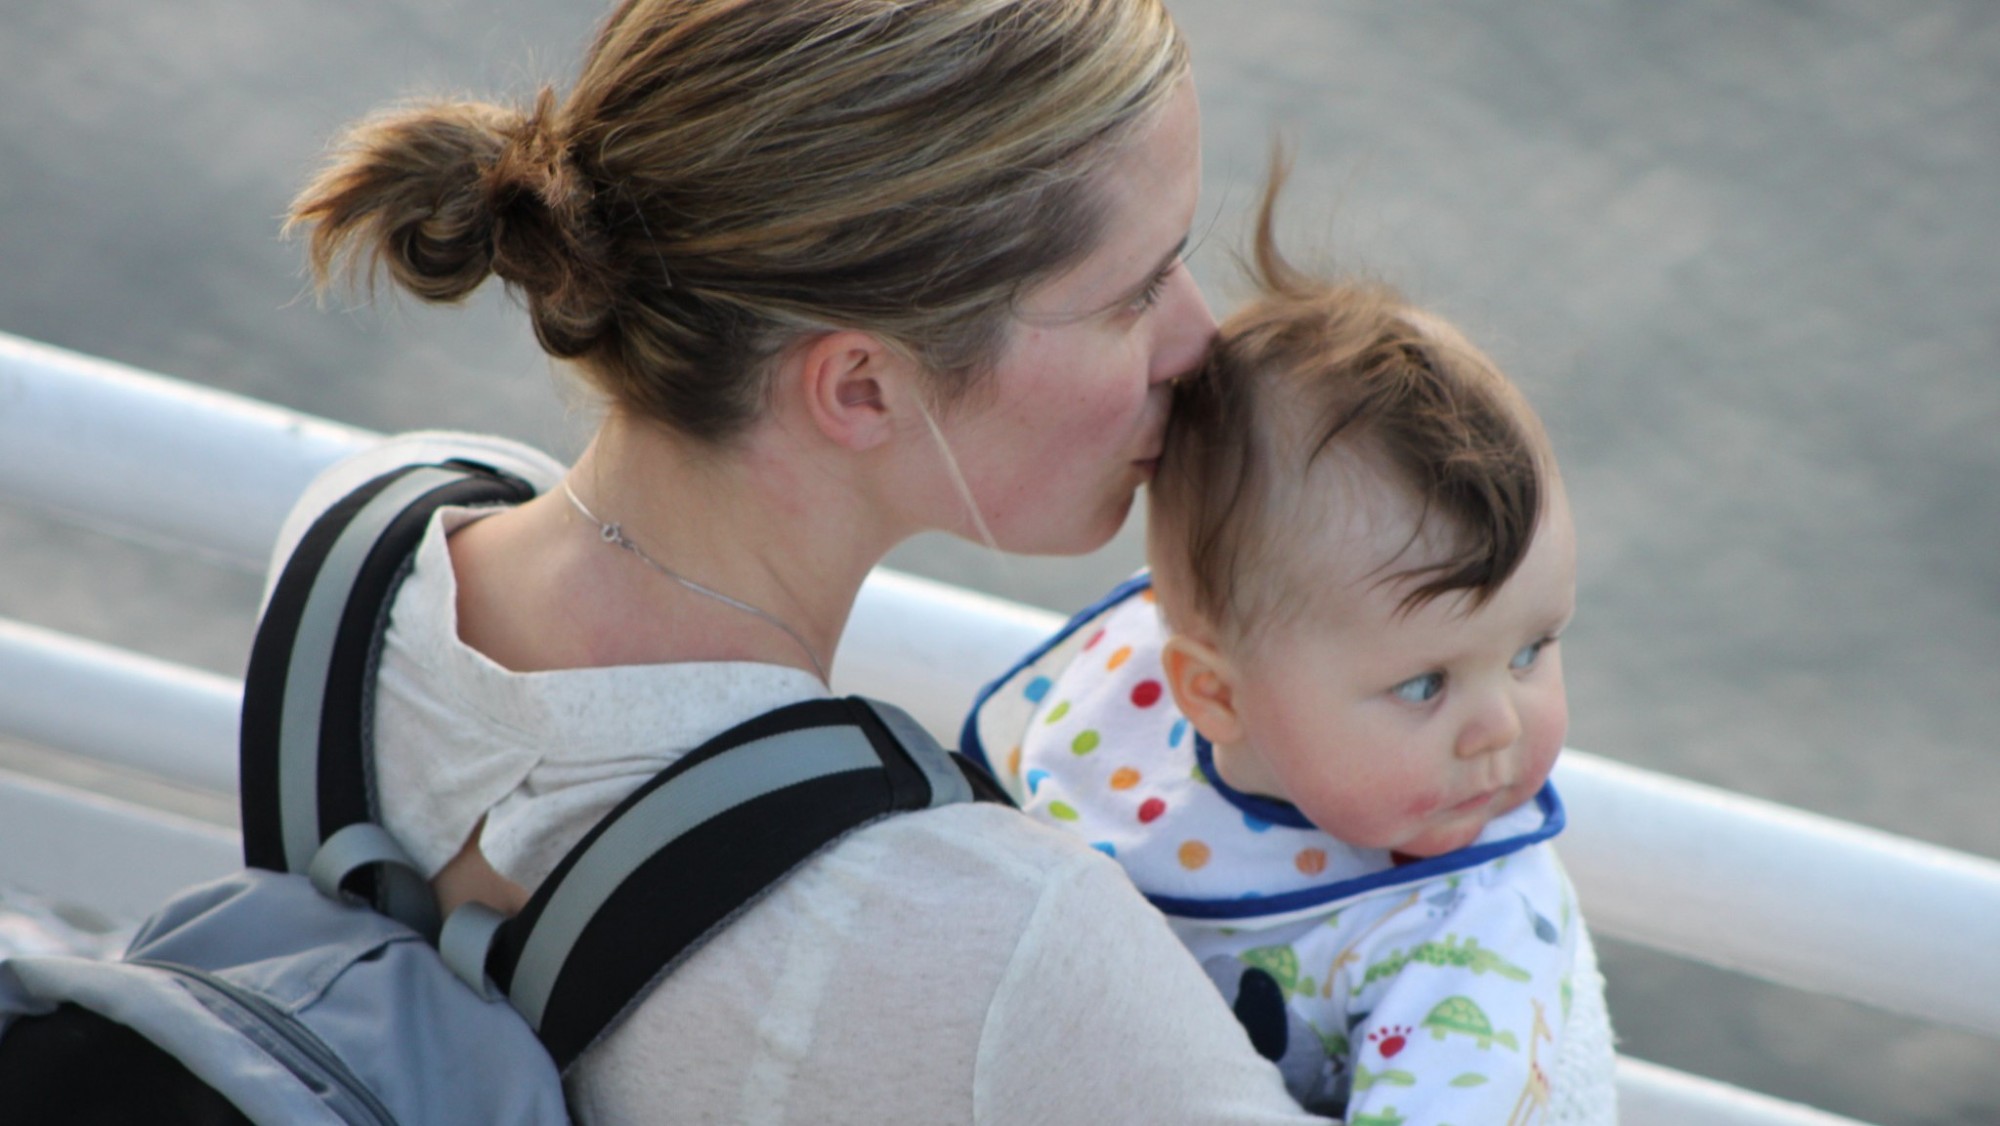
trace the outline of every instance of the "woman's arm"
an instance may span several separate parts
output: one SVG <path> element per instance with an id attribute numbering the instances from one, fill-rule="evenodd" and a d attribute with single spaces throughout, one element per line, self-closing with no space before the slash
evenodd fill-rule
<path id="1" fill-rule="evenodd" d="M 974 1076 L 974 1121 L 984 1126 L 1070 1122 L 1127 1122 L 1207 1124 L 1324 1122 L 1298 1109 L 1274 1065 L 1257 1054 L 1215 988 L 1158 914 L 1109 859 L 1087 852 L 1054 875 L 994 996 Z"/>

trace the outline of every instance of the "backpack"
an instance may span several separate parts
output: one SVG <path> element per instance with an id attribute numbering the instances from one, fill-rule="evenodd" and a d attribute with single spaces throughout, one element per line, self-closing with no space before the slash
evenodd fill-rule
<path id="1" fill-rule="evenodd" d="M 560 1076 L 666 974 L 798 866 L 846 833 L 881 817 L 965 800 L 1006 801 L 984 771 L 938 746 L 907 713 L 864 697 L 804 701 L 761 715 L 708 741 L 644 784 L 588 832 L 512 919 L 470 903 L 441 920 L 427 882 L 376 819 L 370 774 L 373 677 L 391 604 L 433 512 L 444 505 L 517 504 L 534 494 L 529 484 L 480 464 L 459 461 L 399 468 L 359 488 L 319 517 L 283 569 L 259 626 L 245 683 L 241 738 L 241 801 L 246 870 L 178 893 L 139 930 L 121 961 L 55 956 L 0 960 L 0 1119 L 76 1123 L 567 1123 Z"/>

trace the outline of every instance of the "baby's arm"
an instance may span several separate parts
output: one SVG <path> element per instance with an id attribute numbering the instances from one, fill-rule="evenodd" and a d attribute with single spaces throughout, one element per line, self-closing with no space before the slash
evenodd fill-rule
<path id="1" fill-rule="evenodd" d="M 1352 1087 L 1347 1109 L 1350 1126 L 1403 1121 L 1497 1123 L 1529 1120 L 1547 1109 L 1569 1003 L 1570 976 L 1579 924 L 1567 883 L 1547 846 L 1538 846 L 1416 889 L 1416 898 L 1337 957 L 1330 988 L 1344 994 Z"/>

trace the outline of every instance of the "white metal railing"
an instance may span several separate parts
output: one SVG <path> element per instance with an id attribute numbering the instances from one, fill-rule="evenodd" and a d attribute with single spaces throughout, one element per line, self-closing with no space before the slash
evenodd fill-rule
<path id="1" fill-rule="evenodd" d="M 2000 1040 L 2000 864 L 1571 751 L 1557 771 L 1572 818 L 1561 850 L 1596 930 L 1675 954 Z M 0 500 L 201 554 L 220 564 L 259 572 L 289 504 L 320 467 L 376 439 L 368 433 L 0 334 Z M 233 791 L 239 685 L 231 680 L 34 627 L 0 621 L 0 734 L 210 790 Z M 210 825 L 0 770 L 0 884 L 133 918 L 178 886 L 236 865 L 235 834 Z M 884 570 L 865 585 L 836 662 L 836 687 L 898 699 L 939 735 L 951 740 L 982 672 L 997 672 L 1060 622 L 1055 614 Z M 1846 1120 L 1635 1060 L 1620 1061 L 1625 1122 L 1819 1126 Z"/>

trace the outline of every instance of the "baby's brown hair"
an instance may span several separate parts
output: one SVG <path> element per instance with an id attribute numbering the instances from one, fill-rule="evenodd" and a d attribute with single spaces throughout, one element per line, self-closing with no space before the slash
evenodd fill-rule
<path id="1" fill-rule="evenodd" d="M 1408 610 L 1449 592 L 1468 591 L 1471 606 L 1481 605 L 1511 576 L 1532 543 L 1554 466 L 1546 437 L 1526 400 L 1489 359 L 1442 321 L 1409 305 L 1392 288 L 1371 281 L 1321 279 L 1292 266 L 1277 249 L 1273 227 L 1285 164 L 1275 159 L 1259 214 L 1249 272 L 1258 290 L 1252 301 L 1225 321 L 1205 365 L 1177 386 L 1161 462 L 1149 494 L 1153 567 L 1176 596 L 1165 600 L 1169 616 L 1191 613 L 1232 641 L 1253 632 L 1281 609 L 1311 605 L 1316 583 L 1305 532 L 1326 518 L 1301 506 L 1314 465 L 1342 453 L 1354 455 L 1413 498 L 1420 514 L 1410 542 L 1442 525 L 1445 554 L 1427 565 L 1386 573 L 1384 580 L 1420 579 L 1402 601 Z"/>

